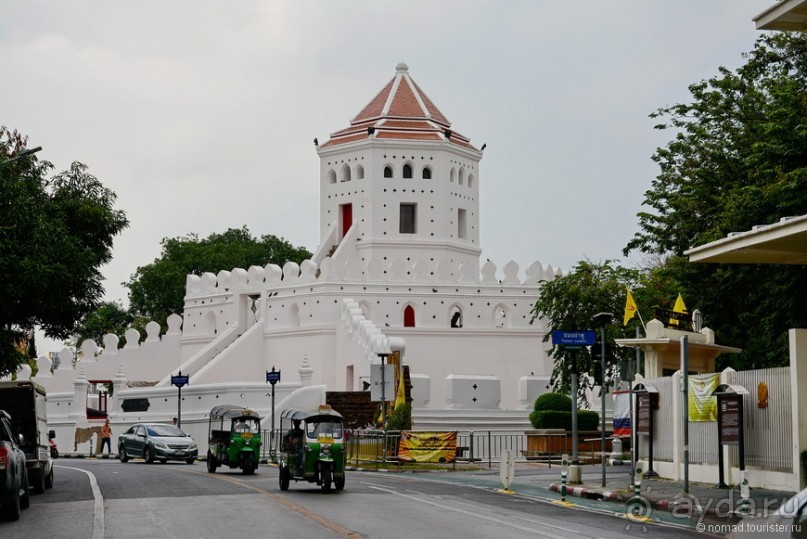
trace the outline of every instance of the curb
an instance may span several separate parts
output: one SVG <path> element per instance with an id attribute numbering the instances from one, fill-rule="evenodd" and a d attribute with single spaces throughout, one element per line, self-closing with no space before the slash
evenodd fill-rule
<path id="1" fill-rule="evenodd" d="M 583 487 L 575 487 L 567 485 L 567 495 L 571 495 L 588 499 L 610 501 L 619 502 L 623 502 L 624 498 L 620 493 L 613 491 L 605 491 Z M 552 483 L 549 488 L 552 491 L 560 493 L 562 485 L 559 483 Z"/>

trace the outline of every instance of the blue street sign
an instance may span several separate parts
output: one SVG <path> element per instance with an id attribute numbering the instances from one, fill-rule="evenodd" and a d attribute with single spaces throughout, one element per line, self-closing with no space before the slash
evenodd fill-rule
<path id="1" fill-rule="evenodd" d="M 189 384 L 189 375 L 171 375 L 171 384 L 180 387 L 182 387 Z"/>
<path id="2" fill-rule="evenodd" d="M 281 370 L 271 370 L 273 371 L 266 371 L 266 382 L 273 384 L 273 385 L 281 380 Z"/>
<path id="3" fill-rule="evenodd" d="M 551 335 L 552 343 L 557 346 L 588 346 L 593 345 L 596 341 L 596 331 L 577 331 L 553 330 Z"/>

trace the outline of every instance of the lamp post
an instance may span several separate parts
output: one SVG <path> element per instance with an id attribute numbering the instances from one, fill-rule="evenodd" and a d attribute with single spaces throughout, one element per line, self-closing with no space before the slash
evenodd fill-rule
<path id="1" fill-rule="evenodd" d="M 266 382 L 271 384 L 272 388 L 271 397 L 271 416 L 270 439 L 270 456 L 275 463 L 275 453 L 274 449 L 275 435 L 275 385 L 281 380 L 281 370 L 276 370 L 274 366 L 273 366 L 271 371 L 266 371 Z"/>
<path id="2" fill-rule="evenodd" d="M 606 411 L 605 390 L 606 362 L 606 349 L 605 330 L 607 325 L 610 324 L 613 318 L 613 313 L 607 312 L 601 312 L 593 316 L 592 321 L 600 326 L 601 342 L 601 391 L 601 459 L 602 475 L 601 486 L 606 487 L 606 471 L 605 434 L 606 424 L 605 415 Z"/>
<path id="3" fill-rule="evenodd" d="M 37 152 L 42 150 L 42 146 L 39 146 L 34 148 L 21 151 L 18 155 L 9 159 L 0 162 L 0 167 L 10 163 L 15 161 L 32 155 Z"/>

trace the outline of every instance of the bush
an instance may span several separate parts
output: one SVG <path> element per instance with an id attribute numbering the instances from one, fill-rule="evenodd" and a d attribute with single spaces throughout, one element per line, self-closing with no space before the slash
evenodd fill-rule
<path id="1" fill-rule="evenodd" d="M 388 415 L 387 428 L 389 430 L 396 431 L 411 430 L 412 425 L 411 408 L 411 403 L 406 403 L 399 406 Z"/>
<path id="2" fill-rule="evenodd" d="M 530 413 L 529 420 L 535 429 L 559 429 L 572 430 L 572 416 L 571 412 L 572 402 L 569 396 L 559 393 L 546 393 L 537 398 L 534 405 L 534 411 Z M 578 410 L 578 430 L 597 430 L 599 421 L 599 414 L 591 410 Z"/>
<path id="3" fill-rule="evenodd" d="M 540 411 L 543 410 L 561 411 L 570 412 L 572 407 L 572 402 L 570 397 L 561 393 L 553 393 L 549 392 L 542 395 L 537 398 L 534 404 L 534 410 Z"/>

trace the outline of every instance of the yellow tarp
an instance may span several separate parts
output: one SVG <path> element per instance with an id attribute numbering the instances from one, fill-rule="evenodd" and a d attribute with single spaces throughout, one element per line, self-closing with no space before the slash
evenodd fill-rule
<path id="1" fill-rule="evenodd" d="M 690 422 L 701 421 L 717 421 L 717 398 L 711 395 L 717 388 L 719 381 L 719 374 L 688 376 L 688 413 Z"/>

